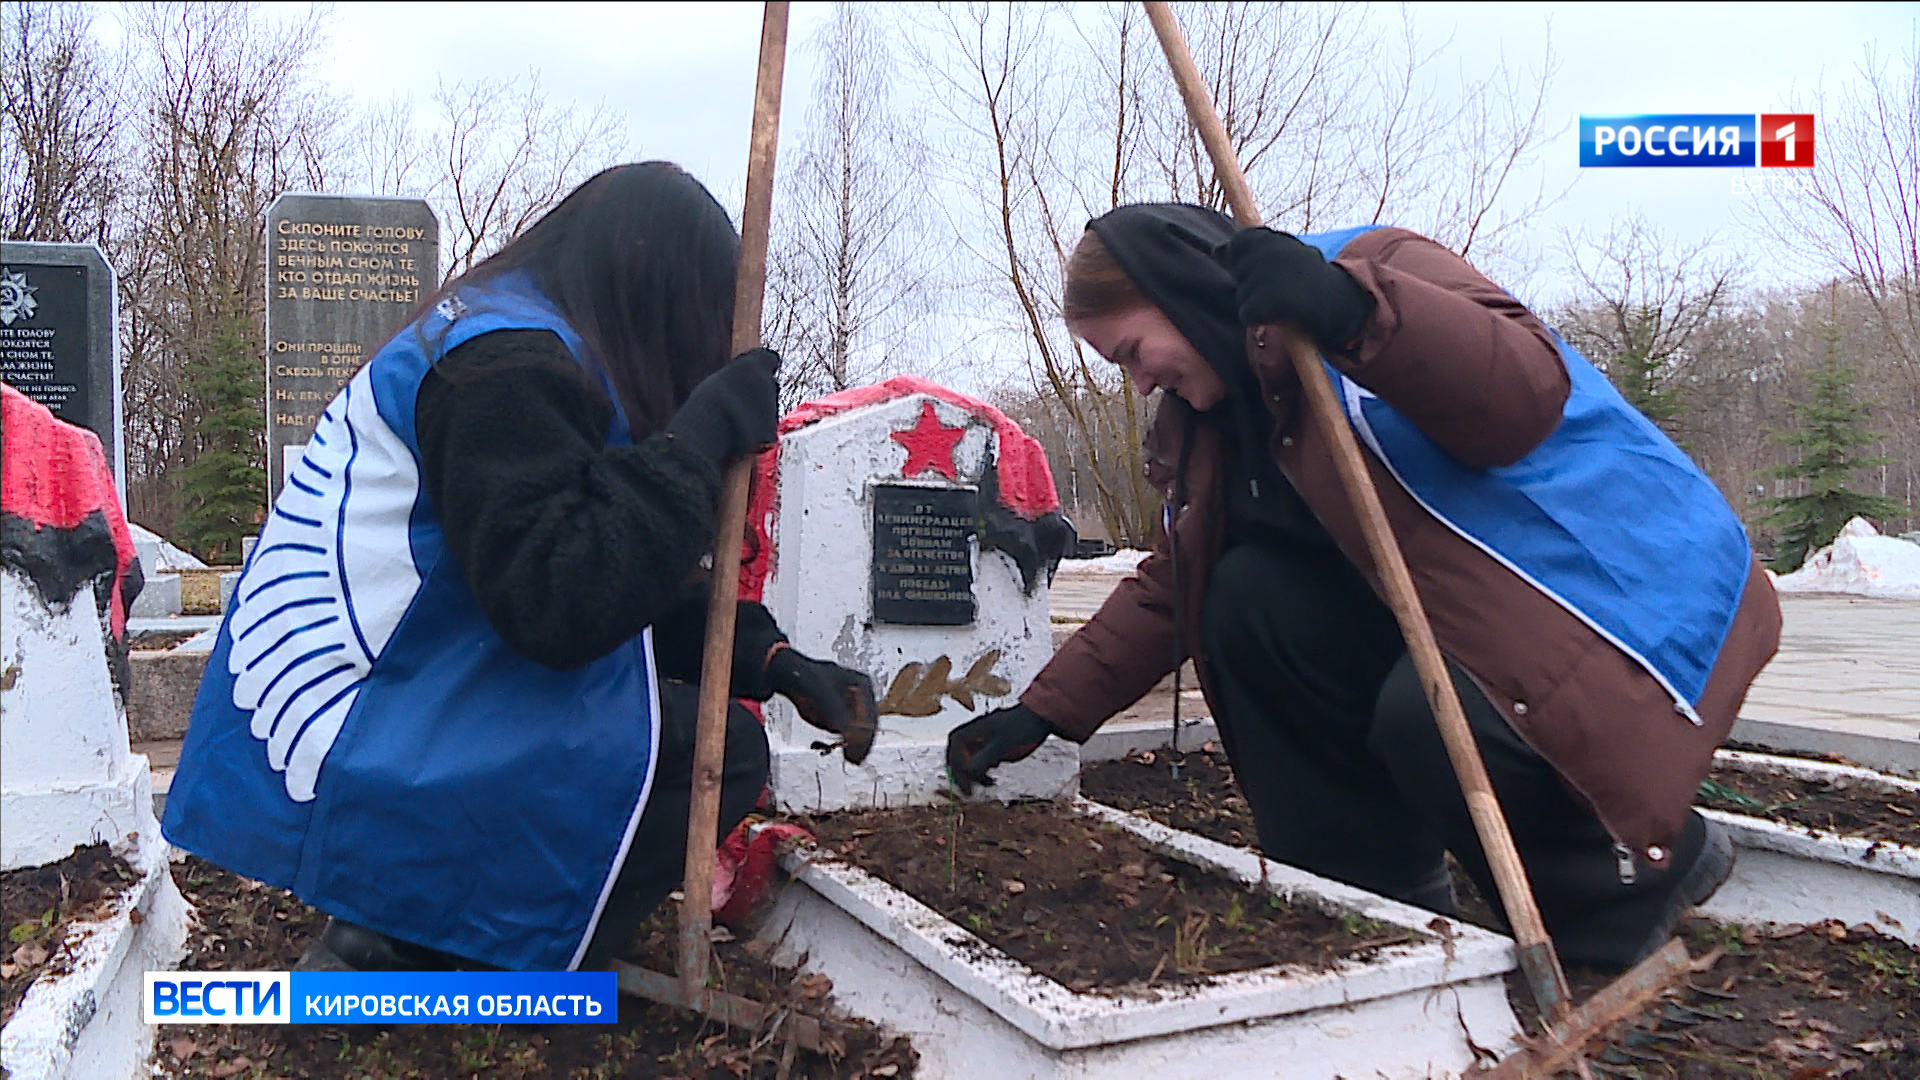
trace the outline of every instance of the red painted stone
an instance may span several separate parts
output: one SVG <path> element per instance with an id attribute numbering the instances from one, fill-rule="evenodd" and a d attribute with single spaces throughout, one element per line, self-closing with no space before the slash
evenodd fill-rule
<path id="1" fill-rule="evenodd" d="M 804 403 L 782 418 L 777 428 L 782 436 L 846 412 L 915 394 L 923 394 L 947 403 L 992 426 L 996 439 L 996 469 L 1000 504 L 1022 519 L 1032 521 L 1061 508 L 1044 449 L 1001 411 L 983 401 L 946 388 L 918 376 L 899 375 L 880 382 L 843 391 Z M 780 458 L 778 447 L 757 457 L 750 497 L 748 533 L 742 546 L 740 597 L 758 602 L 776 557 L 770 527 L 776 510 Z"/>

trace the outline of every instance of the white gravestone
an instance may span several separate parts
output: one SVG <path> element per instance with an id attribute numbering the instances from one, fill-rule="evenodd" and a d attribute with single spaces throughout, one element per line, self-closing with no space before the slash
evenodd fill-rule
<path id="1" fill-rule="evenodd" d="M 766 719 L 773 752 L 772 789 L 781 808 L 801 812 L 931 803 L 949 791 L 945 765 L 946 736 L 953 727 L 989 709 L 1011 705 L 1052 655 L 1046 569 L 1040 569 L 1029 592 L 1013 559 L 1003 551 L 983 549 L 974 507 L 990 461 L 999 460 L 998 436 L 990 418 L 927 394 L 913 393 L 829 417 L 784 435 L 778 449 L 777 494 L 766 529 L 774 550 L 762 599 L 800 652 L 865 672 L 882 700 L 879 733 L 869 758 L 858 767 L 819 747 L 833 737 L 806 724 L 782 698 L 769 703 Z M 988 793 L 1003 799 L 1055 797 L 1077 791 L 1079 747 L 1055 737 L 1022 762 L 1001 766 Z"/>
<path id="2" fill-rule="evenodd" d="M 9 567 L 0 569 L 0 757 L 0 865 L 7 869 L 44 865 L 64 858 L 79 846 L 101 841 L 118 842 L 129 834 L 147 831 L 153 813 L 147 759 L 131 754 L 127 727 L 110 682 L 99 617 L 90 586 L 58 611 L 49 607 L 31 580 Z"/>

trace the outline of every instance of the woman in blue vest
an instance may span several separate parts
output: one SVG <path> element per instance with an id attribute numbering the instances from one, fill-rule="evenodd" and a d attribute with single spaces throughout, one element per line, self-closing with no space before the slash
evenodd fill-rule
<path id="1" fill-rule="evenodd" d="M 1068 327 L 1147 392 L 1164 389 L 1148 445 L 1148 470 L 1168 499 L 1168 536 L 1011 706 L 954 730 L 947 760 L 963 785 L 1054 735 L 1081 740 L 1191 657 L 1269 856 L 1441 912 L 1456 908 L 1444 856 L 1451 851 L 1490 900 L 1495 889 L 1453 772 L 1332 453 L 1274 324 L 1306 333 L 1359 441 L 1561 955 L 1573 962 L 1621 968 L 1661 946 L 1688 907 L 1706 899 L 1732 870 L 1729 837 L 1688 807 L 1753 678 L 1778 645 L 1780 609 L 1737 518 L 1709 478 L 1528 309 L 1444 246 L 1401 228 L 1365 228 L 1301 237 L 1264 229 L 1237 230 L 1224 215 L 1193 205 L 1123 206 L 1091 222 L 1069 260 L 1063 305 Z"/>
<path id="2" fill-rule="evenodd" d="M 555 970 L 601 965 L 682 877 L 705 604 L 699 566 L 712 549 L 722 470 L 775 441 L 777 355 L 761 348 L 728 360 L 739 239 L 726 214 L 699 183 L 669 163 L 645 163 L 601 172 L 498 253 L 450 284 L 372 357 L 327 408 L 286 480 L 237 587 L 200 689 L 164 819 L 167 839 L 235 872 L 290 890 L 331 917 L 305 965 L 387 970 L 468 967 Z M 784 693 L 814 725 L 849 734 L 848 755 L 863 755 L 874 709 L 865 676 L 793 652 L 763 607 L 741 605 L 732 692 L 749 699 Z M 720 826 L 722 836 L 752 809 L 767 779 L 768 746 L 754 717 L 736 705 L 729 719 Z"/>

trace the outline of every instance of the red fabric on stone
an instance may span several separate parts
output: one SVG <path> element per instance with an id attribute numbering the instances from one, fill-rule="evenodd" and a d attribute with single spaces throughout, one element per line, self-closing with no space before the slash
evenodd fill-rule
<path id="1" fill-rule="evenodd" d="M 755 914 L 771 897 L 776 878 L 778 851 L 783 843 L 795 841 L 813 841 L 813 835 L 801 826 L 781 823 L 758 824 L 749 821 L 740 823 L 723 841 L 717 851 L 712 896 L 712 913 L 725 925 L 745 928 Z"/>
<path id="2" fill-rule="evenodd" d="M 101 512 L 108 524 L 116 554 L 112 588 L 111 629 L 117 639 L 124 635 L 126 604 L 121 592 L 123 578 L 137 556 L 102 445 L 96 433 L 57 419 L 50 410 L 9 385 L 0 384 L 0 511 L 18 517 L 39 529 L 73 530 L 93 512 Z"/>
<path id="3" fill-rule="evenodd" d="M 897 376 L 875 384 L 842 391 L 802 404 L 780 420 L 778 431 L 783 435 L 851 410 L 921 393 L 960 408 L 990 423 L 997 438 L 995 458 L 1000 502 L 1011 512 L 1030 522 L 1061 507 L 1043 447 L 996 407 L 916 376 Z M 749 505 L 748 534 L 743 548 L 740 597 L 760 601 L 775 558 L 769 522 L 777 507 L 779 448 L 775 449 L 758 457 Z"/>

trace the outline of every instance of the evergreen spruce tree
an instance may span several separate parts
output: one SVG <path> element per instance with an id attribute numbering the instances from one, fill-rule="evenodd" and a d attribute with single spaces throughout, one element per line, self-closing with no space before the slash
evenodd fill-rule
<path id="1" fill-rule="evenodd" d="M 1634 316 L 1623 348 L 1607 360 L 1606 373 L 1627 402 L 1653 422 L 1672 438 L 1679 442 L 1678 419 L 1683 409 L 1680 392 L 1665 375 L 1666 359 L 1652 357 L 1651 349 L 1658 313 L 1643 308 Z"/>
<path id="2" fill-rule="evenodd" d="M 255 532 L 266 502 L 266 474 L 264 466 L 264 372 L 257 344 L 241 319 L 224 319 L 207 350 L 187 365 L 189 397 L 200 405 L 203 414 L 197 428 L 198 456 L 182 473 L 179 538 L 209 562 L 237 562 L 243 536 Z"/>
<path id="3" fill-rule="evenodd" d="M 1773 478 L 1804 481 L 1804 493 L 1765 500 L 1772 510 L 1761 522 L 1779 529 L 1779 537 L 1771 567 L 1782 574 L 1799 568 L 1809 553 L 1833 541 L 1843 526 L 1854 517 L 1885 519 L 1903 514 L 1905 508 L 1896 499 L 1855 491 L 1847 486 L 1855 471 L 1885 464 L 1886 458 L 1857 456 L 1860 450 L 1880 437 L 1866 427 L 1870 409 L 1855 396 L 1853 367 L 1841 355 L 1836 324 L 1829 318 L 1824 354 L 1811 376 L 1806 397 L 1789 403 L 1797 425 L 1790 431 L 1773 433 L 1776 441 L 1795 452 L 1795 461 L 1768 471 Z"/>
<path id="4" fill-rule="evenodd" d="M 1644 350 L 1635 348 L 1615 356 L 1608 365 L 1608 372 L 1626 400 L 1670 436 L 1674 436 L 1677 418 L 1682 410 L 1677 391 L 1659 380 L 1660 364 L 1646 356 Z"/>

